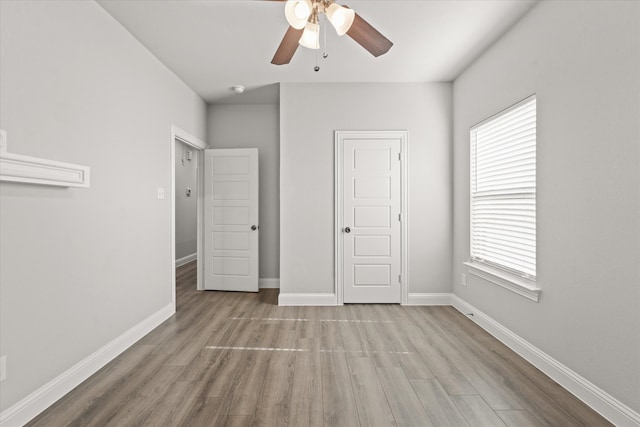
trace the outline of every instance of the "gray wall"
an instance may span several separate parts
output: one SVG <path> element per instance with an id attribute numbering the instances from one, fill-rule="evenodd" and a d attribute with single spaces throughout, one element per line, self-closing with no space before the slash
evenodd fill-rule
<path id="1" fill-rule="evenodd" d="M 635 410 L 640 411 L 640 152 L 640 2 L 562 1 L 541 3 L 457 79 L 454 85 L 454 293 Z M 538 248 L 538 284 L 542 289 L 541 300 L 537 304 L 480 279 L 470 280 L 467 287 L 459 285 L 464 262 L 469 258 L 469 127 L 532 93 L 537 93 L 538 119 L 538 196 L 537 200 Z"/>
<path id="2" fill-rule="evenodd" d="M 451 292 L 452 213 L 451 192 L 451 85 L 447 83 L 367 84 L 281 84 L 280 103 L 281 147 L 280 151 L 281 177 L 280 235 L 281 253 L 281 293 L 334 293 L 334 130 L 409 130 L 409 164 L 409 293 Z"/>
<path id="3" fill-rule="evenodd" d="M 176 141 L 175 154 L 175 186 L 176 190 L 175 205 L 176 214 L 175 219 L 175 244 L 176 260 L 192 255 L 197 253 L 197 170 L 199 150 L 197 150 L 180 141 Z M 186 188 L 191 188 L 191 197 L 186 196 Z M 187 160 L 187 153 L 190 150 L 192 154 L 192 160 Z"/>
<path id="4" fill-rule="evenodd" d="M 280 278 L 280 255 L 279 196 L 280 192 L 279 169 L 280 160 L 279 155 L 280 146 L 279 141 L 279 110 L 277 104 L 221 104 L 208 106 L 208 143 L 211 148 L 259 148 L 259 189 L 260 193 L 259 210 L 260 221 L 259 266 L 259 278 Z"/>
<path id="5" fill-rule="evenodd" d="M 8 131 L 10 152 L 91 166 L 91 189 L 69 189 L 9 183 L 0 184 L 1 211 L 0 220 L 0 353 L 8 358 L 8 378 L 0 384 L 0 410 L 9 407 L 171 302 L 170 181 L 171 123 L 203 139 L 206 125 L 206 105 L 95 2 L 42 1 L 0 2 L 0 126 Z M 165 187 L 168 196 L 163 200 L 156 199 L 156 187 Z"/>

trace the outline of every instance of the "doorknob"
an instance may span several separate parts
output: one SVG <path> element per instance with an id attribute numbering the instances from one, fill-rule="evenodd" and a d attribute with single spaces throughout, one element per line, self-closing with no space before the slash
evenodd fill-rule
<path id="1" fill-rule="evenodd" d="M 344 230 L 345 233 L 350 233 L 351 231 L 350 227 L 345 227 Z"/>
<path id="2" fill-rule="evenodd" d="M 258 229 L 258 226 L 254 225 L 252 225 L 251 228 L 251 230 L 255 230 L 254 231 Z"/>

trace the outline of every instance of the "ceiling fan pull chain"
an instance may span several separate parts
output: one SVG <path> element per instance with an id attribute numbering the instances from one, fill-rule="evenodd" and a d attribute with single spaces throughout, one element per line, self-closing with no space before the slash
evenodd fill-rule
<path id="1" fill-rule="evenodd" d="M 321 69 L 320 68 L 318 64 L 318 50 L 316 50 L 315 55 L 315 64 L 314 71 L 317 72 Z"/>
<path id="2" fill-rule="evenodd" d="M 323 23 L 322 27 L 323 35 L 323 43 L 324 47 L 323 52 L 323 57 L 325 60 L 328 56 L 327 41 L 327 20 L 325 15 L 323 15 Z"/>

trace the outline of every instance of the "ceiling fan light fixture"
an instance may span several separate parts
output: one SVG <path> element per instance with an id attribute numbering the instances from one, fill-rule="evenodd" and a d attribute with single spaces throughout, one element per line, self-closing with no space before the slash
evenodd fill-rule
<path id="1" fill-rule="evenodd" d="M 299 41 L 299 44 L 307 48 L 312 49 L 319 49 L 320 46 L 319 41 L 319 23 L 307 22 L 302 35 Z"/>
<path id="2" fill-rule="evenodd" d="M 394 44 L 359 15 L 348 7 L 339 5 L 332 0 L 286 0 L 285 15 L 290 25 L 273 57 L 271 63 L 275 65 L 288 64 L 299 46 L 318 50 L 320 46 L 320 15 L 325 14 L 326 18 L 334 27 L 338 35 L 346 34 L 375 57 L 385 54 Z M 325 41 L 325 52 L 322 57 L 326 58 L 326 31 L 324 31 Z M 307 17 L 307 21 L 302 24 L 303 17 Z M 315 71 L 319 69 L 316 63 Z M 325 21 L 322 25 L 327 25 Z"/>
<path id="3" fill-rule="evenodd" d="M 355 17 L 355 13 L 352 9 L 341 6 L 336 3 L 331 3 L 326 10 L 326 14 L 328 19 L 334 27 L 338 35 L 343 35 L 349 30 L 353 23 Z"/>
<path id="4" fill-rule="evenodd" d="M 312 5 L 311 0 L 288 0 L 285 6 L 285 15 L 288 22 L 292 27 L 296 29 L 300 29 L 304 28 L 306 24 L 308 19 L 312 12 Z"/>

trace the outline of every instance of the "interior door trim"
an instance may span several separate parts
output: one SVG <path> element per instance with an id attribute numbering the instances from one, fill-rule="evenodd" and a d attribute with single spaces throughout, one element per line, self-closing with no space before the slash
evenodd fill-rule
<path id="1" fill-rule="evenodd" d="M 344 305 L 343 256 L 343 247 L 342 230 L 344 226 L 343 217 L 343 167 L 344 163 L 343 152 L 343 140 L 348 139 L 385 139 L 396 138 L 400 140 L 401 184 L 401 209 L 402 213 L 401 226 L 401 304 L 406 305 L 408 301 L 409 280 L 408 269 L 408 238 L 409 232 L 408 191 L 408 130 L 388 130 L 386 131 L 335 131 L 334 138 L 334 180 L 335 186 L 334 193 L 335 197 L 334 208 L 335 227 L 334 234 L 335 257 L 334 261 L 335 281 L 335 292 L 337 299 L 337 305 Z"/>
<path id="2" fill-rule="evenodd" d="M 170 223 L 171 247 L 170 251 L 171 263 L 171 284 L 172 288 L 171 295 L 173 311 L 176 312 L 176 277 L 175 242 L 176 233 L 175 226 L 176 209 L 175 204 L 175 149 L 176 141 L 182 142 L 197 150 L 202 154 L 202 150 L 207 149 L 208 145 L 203 141 L 174 125 L 171 125 L 170 157 L 171 165 L 171 181 L 170 185 L 171 201 L 171 214 Z M 203 247 L 204 243 L 200 233 L 204 229 L 203 208 L 203 194 L 202 190 L 203 180 L 203 170 L 204 160 L 202 155 L 198 155 L 197 190 L 197 258 L 198 262 L 197 269 L 197 289 L 202 289 L 203 283 L 203 267 L 201 262 L 204 249 Z"/>

